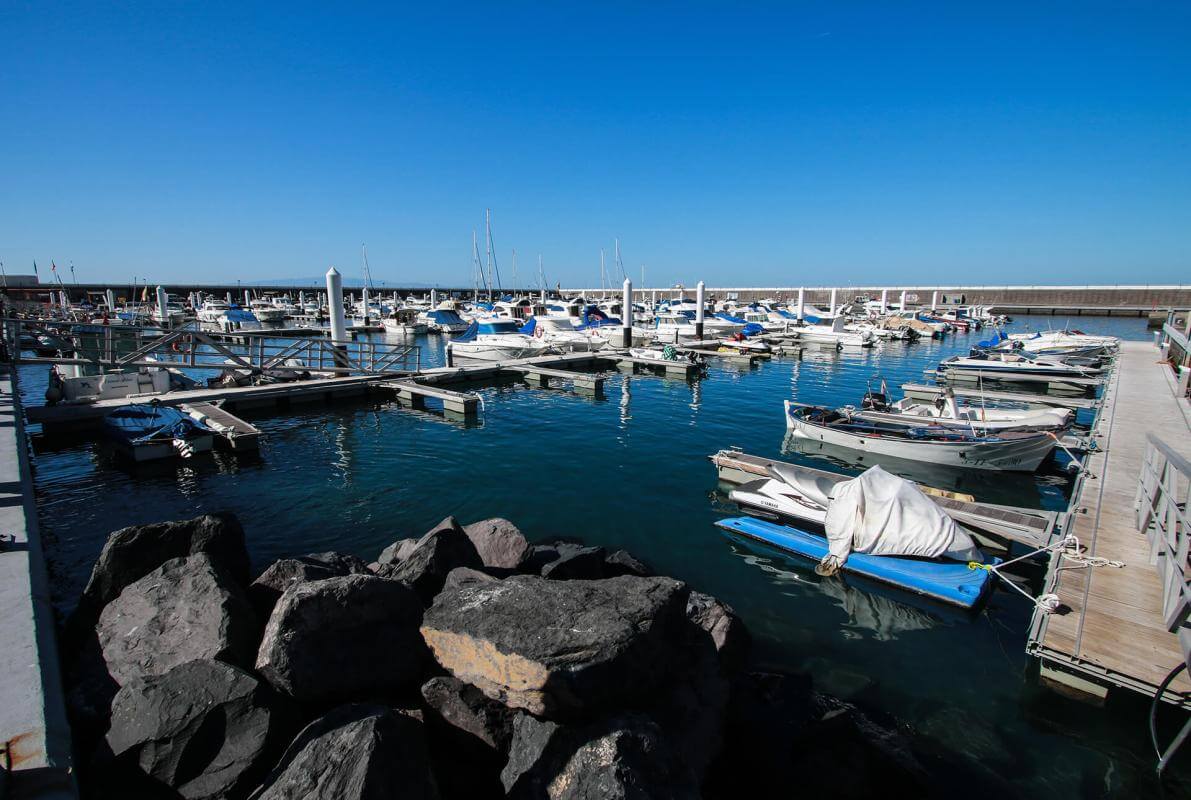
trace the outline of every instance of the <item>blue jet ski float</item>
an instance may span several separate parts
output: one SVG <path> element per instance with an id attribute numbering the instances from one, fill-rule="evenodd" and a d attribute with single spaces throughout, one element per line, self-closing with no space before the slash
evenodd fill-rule
<path id="1" fill-rule="evenodd" d="M 985 557 L 969 533 L 913 484 L 874 466 L 857 478 L 826 485 L 793 485 L 789 495 L 752 486 L 733 492 L 731 498 L 743 506 L 809 520 L 821 518 L 825 535 L 818 535 L 795 527 L 748 517 L 731 518 L 717 523 L 719 527 L 817 561 L 815 572 L 826 576 L 844 570 L 963 608 L 972 608 L 984 597 L 991 574 L 986 570 L 969 568 L 969 563 L 984 563 Z M 800 502 L 815 509 L 779 509 L 783 502 Z M 779 469 L 769 483 L 783 483 L 796 477 L 782 475 Z M 752 495 L 769 502 L 754 502 Z"/>

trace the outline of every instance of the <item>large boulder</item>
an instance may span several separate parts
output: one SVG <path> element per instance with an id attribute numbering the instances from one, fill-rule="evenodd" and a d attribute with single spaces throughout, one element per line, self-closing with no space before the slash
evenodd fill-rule
<path id="1" fill-rule="evenodd" d="M 465 526 L 464 531 L 475 547 L 484 565 L 489 568 L 508 569 L 518 569 L 531 553 L 530 546 L 522 533 L 512 522 L 502 518 L 491 518 Z"/>
<path id="2" fill-rule="evenodd" d="M 242 528 L 236 517 L 229 512 L 203 515 L 189 520 L 164 522 L 123 528 L 110 534 L 94 566 L 75 613 L 79 626 L 86 630 L 93 624 L 103 607 L 116 598 L 125 587 L 157 569 L 167 561 L 204 552 L 224 568 L 233 581 L 242 587 L 247 586 L 249 579 L 249 561 Z"/>
<path id="3" fill-rule="evenodd" d="M 485 572 L 467 567 L 457 567 L 449 572 L 444 582 L 443 591 L 469 585 L 494 583 L 501 579 Z"/>
<path id="4" fill-rule="evenodd" d="M 444 795 L 451 797 L 488 797 L 502 794 L 500 779 L 512 733 L 513 718 L 518 713 L 487 697 L 479 689 L 449 676 L 439 676 L 429 680 L 421 688 L 427 731 L 438 784 Z M 459 769 L 459 763 L 467 764 L 467 769 Z"/>
<path id="5" fill-rule="evenodd" d="M 535 549 L 535 556 L 540 560 L 545 560 L 540 569 L 540 573 L 543 577 L 559 580 L 571 580 L 576 579 L 597 580 L 605 577 L 605 563 L 606 551 L 601 547 L 590 547 L 568 542 L 560 542 Z"/>
<path id="6" fill-rule="evenodd" d="M 508 760 L 500 777 L 508 798 L 519 800 L 568 800 L 648 798 L 659 800 L 699 797 L 695 780 L 683 762 L 670 749 L 660 728 L 646 716 L 635 714 L 616 716 L 573 728 L 523 714 L 516 719 Z"/>
<path id="7" fill-rule="evenodd" d="M 417 545 L 419 540 L 416 538 L 405 538 L 395 542 L 383 549 L 377 559 L 377 565 L 398 564 L 409 556 Z"/>
<path id="8" fill-rule="evenodd" d="M 125 684 L 115 697 L 107 742 L 114 756 L 188 799 L 242 797 L 263 774 L 267 752 L 277 726 L 269 707 L 269 689 L 250 674 L 218 661 L 200 660 L 177 665 L 162 675 L 134 679 Z"/>
<path id="9" fill-rule="evenodd" d="M 262 788 L 252 795 L 252 800 L 388 800 L 395 797 L 416 800 L 433 800 L 438 794 L 429 766 L 422 723 L 414 717 L 383 706 L 350 705 L 340 707 L 311 723 L 294 739 Z"/>
<path id="10" fill-rule="evenodd" d="M 249 586 L 248 595 L 261 623 L 268 619 L 276 602 L 284 591 L 296 584 L 351 574 L 361 574 L 367 572 L 367 565 L 359 557 L 331 552 L 326 552 L 278 560 L 272 564 Z"/>
<path id="11" fill-rule="evenodd" d="M 160 675 L 180 664 L 199 659 L 212 659 L 250 668 L 256 643 L 257 623 L 245 594 L 219 563 L 204 553 L 187 557 L 169 560 L 153 571 L 130 584 L 102 611 L 97 628 L 98 640 L 109 674 L 121 686 L 133 678 Z"/>
<path id="12" fill-rule="evenodd" d="M 474 546 L 454 517 L 448 517 L 421 538 L 401 561 L 381 565 L 378 572 L 381 576 L 406 583 L 428 604 L 441 590 L 448 574 L 453 568 L 461 567 L 482 568 L 483 564 Z"/>
<path id="13" fill-rule="evenodd" d="M 623 549 L 619 549 L 610 553 L 605 557 L 604 572 L 604 577 L 616 577 L 622 575 L 635 575 L 641 577 L 651 577 L 654 573 L 645 564 Z"/>
<path id="14" fill-rule="evenodd" d="M 514 576 L 495 583 L 469 585 L 441 593 L 423 618 L 422 633 L 439 664 L 456 677 L 481 689 L 488 697 L 544 717 L 596 711 L 649 694 L 668 670 L 685 621 L 688 587 L 674 579 L 622 577 L 598 581 L 553 581 L 534 576 Z"/>
<path id="15" fill-rule="evenodd" d="M 279 691 L 301 701 L 337 701 L 366 698 L 374 694 L 384 695 L 409 685 L 419 676 L 426 653 L 417 629 L 423 612 L 420 601 L 406 585 L 374 576 L 354 574 L 291 586 L 279 599 L 268 622 L 256 660 L 256 669 Z"/>

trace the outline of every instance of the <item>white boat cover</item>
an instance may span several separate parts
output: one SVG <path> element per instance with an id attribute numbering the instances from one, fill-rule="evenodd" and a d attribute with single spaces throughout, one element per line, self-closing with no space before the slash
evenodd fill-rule
<path id="1" fill-rule="evenodd" d="M 968 533 L 912 483 L 885 471 L 879 466 L 873 466 L 856 478 L 839 483 L 834 489 L 826 514 L 825 527 L 830 556 L 842 564 L 851 552 L 933 558 L 945 556 L 959 560 L 983 560 L 983 556 Z"/>

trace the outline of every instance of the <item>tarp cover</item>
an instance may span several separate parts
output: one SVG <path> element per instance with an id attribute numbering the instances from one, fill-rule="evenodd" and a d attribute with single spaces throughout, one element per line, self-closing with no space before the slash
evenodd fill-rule
<path id="1" fill-rule="evenodd" d="M 877 555 L 897 555 L 933 558 L 943 556 L 960 560 L 983 560 L 970 535 L 911 482 L 886 472 L 879 466 L 873 466 L 856 478 L 836 485 L 827 509 L 825 527 L 830 553 L 843 563 L 852 551 Z"/>

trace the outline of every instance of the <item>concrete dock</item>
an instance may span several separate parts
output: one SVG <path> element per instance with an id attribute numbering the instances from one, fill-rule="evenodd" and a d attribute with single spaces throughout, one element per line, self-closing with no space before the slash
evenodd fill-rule
<path id="1" fill-rule="evenodd" d="M 1163 614 L 1164 595 L 1158 567 L 1151 563 L 1151 545 L 1144 531 L 1138 531 L 1135 503 L 1150 433 L 1184 456 L 1191 457 L 1191 413 L 1186 398 L 1177 396 L 1170 366 L 1159 364 L 1161 353 L 1149 342 L 1122 341 L 1116 373 L 1107 388 L 1097 427 L 1103 449 L 1090 455 L 1064 530 L 1078 537 L 1088 555 L 1124 565 L 1080 568 L 1065 557 L 1052 557 L 1044 591 L 1056 594 L 1067 612 L 1046 613 L 1036 609 L 1026 650 L 1041 659 L 1042 678 L 1102 699 L 1110 688 L 1121 687 L 1152 697 L 1169 672 L 1186 659 L 1177 634 L 1169 629 Z M 1162 696 L 1165 701 L 1191 709 L 1191 679 L 1184 671 Z"/>
<path id="2" fill-rule="evenodd" d="M 0 792 L 4 798 L 72 798 L 77 795 L 72 769 L 70 732 L 67 724 L 49 587 L 39 531 L 23 420 L 17 397 L 16 381 L 7 366 L 0 366 L 0 680 L 3 686 L 0 704 Z"/>

